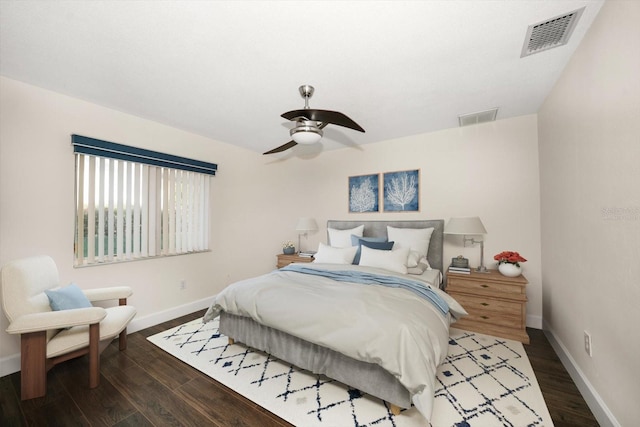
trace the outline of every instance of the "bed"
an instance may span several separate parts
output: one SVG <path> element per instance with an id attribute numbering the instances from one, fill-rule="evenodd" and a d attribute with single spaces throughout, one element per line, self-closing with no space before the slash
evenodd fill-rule
<path id="1" fill-rule="evenodd" d="M 387 402 L 391 411 L 396 415 L 413 403 L 426 418 L 430 419 L 436 366 L 446 357 L 449 324 L 465 314 L 464 309 L 440 289 L 444 220 L 399 221 L 342 221 L 330 220 L 327 224 L 329 244 L 332 240 L 329 231 L 354 229 L 362 224 L 362 239 L 379 241 L 387 238 L 387 226 L 409 232 L 433 228 L 426 258 L 430 267 L 422 274 L 408 275 L 375 267 L 317 263 L 291 265 L 259 277 L 237 282 L 219 293 L 204 317 L 204 322 L 220 316 L 220 332 L 234 341 L 266 352 L 298 367 L 327 376 Z M 356 282 L 363 277 L 386 281 L 385 286 L 366 286 Z M 415 293 L 427 293 L 432 300 L 425 302 L 425 297 Z M 393 343 L 375 348 L 375 342 Z M 348 337 L 362 337 L 363 343 Z M 363 247 L 367 254 L 375 253 Z"/>

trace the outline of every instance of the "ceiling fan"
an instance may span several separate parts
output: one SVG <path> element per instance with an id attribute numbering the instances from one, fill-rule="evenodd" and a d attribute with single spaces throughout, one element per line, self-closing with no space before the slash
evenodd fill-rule
<path id="1" fill-rule="evenodd" d="M 304 109 L 289 111 L 280 116 L 284 118 L 295 122 L 296 124 L 294 128 L 289 131 L 293 140 L 262 154 L 271 154 L 281 152 L 291 148 L 298 144 L 313 144 L 319 141 L 323 135 L 322 129 L 330 124 L 338 125 L 365 133 L 364 129 L 354 121 L 342 113 L 328 110 L 311 109 L 309 106 L 309 100 L 314 92 L 314 87 L 309 85 L 304 85 L 299 87 L 300 94 L 305 100 L 305 105 Z"/>

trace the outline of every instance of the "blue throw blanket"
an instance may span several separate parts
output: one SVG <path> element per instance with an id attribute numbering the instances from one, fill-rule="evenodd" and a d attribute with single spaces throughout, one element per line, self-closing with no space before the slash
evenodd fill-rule
<path id="1" fill-rule="evenodd" d="M 289 271 L 325 277 L 338 281 L 349 282 L 369 285 L 373 284 L 396 288 L 406 289 L 421 297 L 429 301 L 444 315 L 449 311 L 449 304 L 424 282 L 391 276 L 380 275 L 366 272 L 350 270 L 331 271 L 317 269 L 306 267 L 302 264 L 297 264 L 293 263 L 280 269 L 281 270 Z"/>

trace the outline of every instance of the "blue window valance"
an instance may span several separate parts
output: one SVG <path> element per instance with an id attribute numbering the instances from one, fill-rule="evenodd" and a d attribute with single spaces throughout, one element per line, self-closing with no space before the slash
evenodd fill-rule
<path id="1" fill-rule="evenodd" d="M 129 146 L 74 134 L 72 137 L 72 144 L 74 149 L 74 153 L 79 153 L 110 158 L 146 164 L 156 166 L 165 167 L 213 175 L 215 175 L 217 170 L 217 164 L 205 162 L 187 158 L 134 147 Z"/>

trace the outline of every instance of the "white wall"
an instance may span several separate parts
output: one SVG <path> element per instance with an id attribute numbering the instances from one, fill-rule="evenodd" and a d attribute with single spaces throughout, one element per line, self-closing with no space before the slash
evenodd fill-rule
<path id="1" fill-rule="evenodd" d="M 277 164 L 277 168 L 287 168 L 290 179 L 291 193 L 296 195 L 297 209 L 301 214 L 315 217 L 322 229 L 316 234 L 309 237 L 309 246 L 316 247 L 319 240 L 326 241 L 326 220 L 338 218 L 373 220 L 400 219 L 448 219 L 453 216 L 480 216 L 488 232 L 485 238 L 485 264 L 495 268 L 494 255 L 505 250 L 517 250 L 529 261 L 523 264 L 525 275 L 530 283 L 527 290 L 529 301 L 527 307 L 530 325 L 541 328 L 541 300 L 539 186 L 537 137 L 537 120 L 535 114 L 466 128 L 457 128 L 362 146 L 358 149 L 349 148 L 322 153 L 311 160 L 302 161 L 291 159 Z M 420 168 L 420 213 L 378 213 L 348 214 L 348 177 L 351 176 Z M 462 248 L 462 237 L 451 239 L 446 237 L 444 256 L 446 260 L 461 254 L 469 258 L 473 267 L 479 264 L 480 246 Z"/>
<path id="2" fill-rule="evenodd" d="M 295 156 L 284 159 L 262 155 L 5 78 L 0 78 L 0 200 L 0 265 L 17 258 L 38 254 L 51 254 L 59 266 L 62 284 L 74 281 L 85 288 L 125 282 L 135 288 L 131 301 L 138 309 L 137 327 L 144 327 L 182 310 L 193 309 L 230 282 L 271 270 L 283 240 L 298 240 L 294 229 L 298 216 L 313 216 L 321 229 L 302 244 L 306 248 L 316 248 L 319 241 L 326 241 L 326 219 L 429 219 L 479 215 L 487 228 L 484 263 L 491 266 L 493 254 L 506 250 L 517 250 L 530 260 L 523 267 L 529 282 L 528 324 L 541 328 L 542 303 L 540 262 L 539 186 L 536 115 L 532 115 L 466 128 L 457 128 L 434 133 L 321 153 L 315 156 Z M 212 181 L 212 252 L 201 254 L 78 269 L 72 268 L 73 220 L 73 158 L 70 134 L 74 133 L 218 163 L 219 173 Z M 420 213 L 348 214 L 348 176 L 410 169 L 421 169 Z M 17 369 L 18 337 L 6 335 L 7 320 L 0 314 L 0 376 Z M 476 266 L 479 261 L 479 247 L 462 248 L 460 239 L 446 240 L 445 259 L 464 254 Z M 187 290 L 179 291 L 178 282 L 187 279 Z"/>
<path id="3" fill-rule="evenodd" d="M 610 1 L 605 4 L 539 113 L 544 313 L 545 328 L 549 329 L 576 373 L 582 375 L 583 389 L 601 423 L 607 425 L 616 419 L 623 426 L 637 425 L 640 390 L 640 343 L 638 302 L 640 298 L 640 61 L 640 1 Z M 589 357 L 584 350 L 583 335 L 584 330 L 591 332 L 593 356 Z"/>
<path id="4" fill-rule="evenodd" d="M 84 288 L 121 284 L 131 285 L 135 292 L 130 301 L 139 310 L 135 321 L 142 327 L 155 320 L 154 315 L 187 304 L 199 304 L 232 281 L 267 271 L 275 262 L 274 252 L 280 249 L 278 231 L 270 229 L 270 224 L 279 220 L 278 202 L 272 207 L 270 201 L 279 198 L 278 185 L 270 185 L 270 179 L 280 180 L 280 176 L 262 166 L 260 157 L 254 153 L 225 144 L 12 80 L 0 77 L 0 266 L 13 259 L 40 254 L 50 254 L 57 262 L 62 285 L 73 281 Z M 217 163 L 220 173 L 212 179 L 212 251 L 199 254 L 84 268 L 73 268 L 74 202 L 74 160 L 70 136 L 74 133 Z M 16 358 L 5 359 L 19 352 L 19 339 L 4 332 L 8 324 L 4 314 L 0 316 L 0 375 L 15 369 Z M 187 290 L 180 291 L 177 283 L 183 279 L 187 281 Z M 251 252 L 253 246 L 258 254 Z"/>

